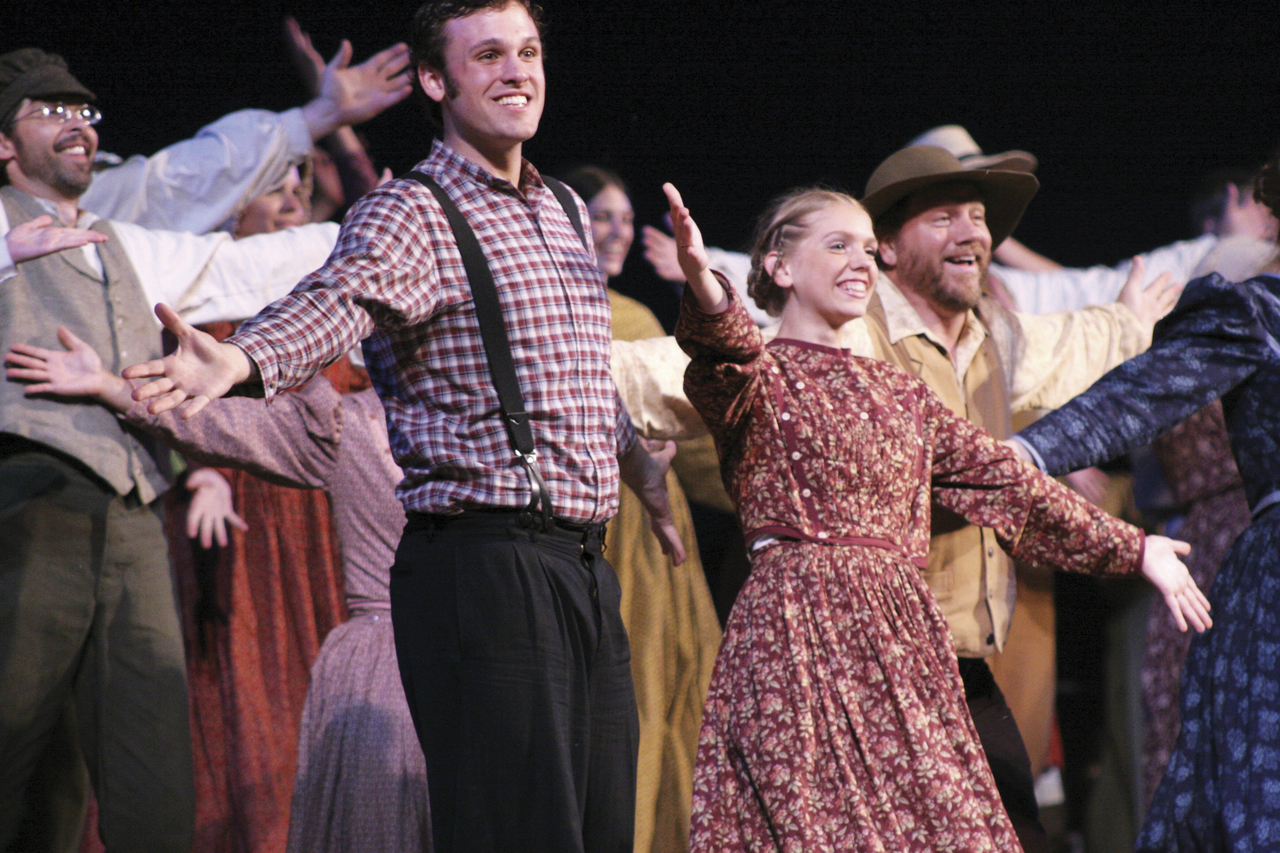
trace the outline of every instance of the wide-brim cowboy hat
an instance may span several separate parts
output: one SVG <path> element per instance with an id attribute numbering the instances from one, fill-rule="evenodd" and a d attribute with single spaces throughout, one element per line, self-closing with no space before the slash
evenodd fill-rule
<path id="1" fill-rule="evenodd" d="M 985 154 L 965 128 L 959 125 L 952 124 L 932 128 L 909 142 L 907 146 L 932 145 L 944 148 L 954 154 L 966 169 L 986 169 L 1035 172 L 1038 166 L 1038 159 L 1029 152 L 1017 149 L 989 155 Z"/>
<path id="2" fill-rule="evenodd" d="M 962 182 L 976 186 L 982 194 L 986 210 L 986 223 L 991 235 L 993 249 L 1012 233 L 1039 187 L 1038 179 L 1026 172 L 1005 170 L 967 169 L 951 152 L 936 146 L 910 146 L 894 153 L 879 165 L 868 181 L 862 203 L 873 220 L 877 220 L 895 204 L 921 189 L 945 183 Z"/>

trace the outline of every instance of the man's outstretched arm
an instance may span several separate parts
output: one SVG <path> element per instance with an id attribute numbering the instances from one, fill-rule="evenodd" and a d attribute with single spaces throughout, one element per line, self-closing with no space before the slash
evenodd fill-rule
<path id="1" fill-rule="evenodd" d="M 408 49 L 403 43 L 393 46 L 354 66 L 350 65 L 350 45 L 345 43 L 333 60 L 322 68 L 318 93 L 307 105 L 279 114 L 262 110 L 243 110 L 231 113 L 199 131 L 194 137 L 171 145 L 150 157 L 131 157 L 119 166 L 99 172 L 81 200 L 82 207 L 102 217 L 163 230 L 205 233 L 219 226 L 252 199 L 268 191 L 283 178 L 288 168 L 305 158 L 315 141 L 341 127 L 365 122 L 407 96 L 412 87 L 403 73 L 409 64 Z"/>

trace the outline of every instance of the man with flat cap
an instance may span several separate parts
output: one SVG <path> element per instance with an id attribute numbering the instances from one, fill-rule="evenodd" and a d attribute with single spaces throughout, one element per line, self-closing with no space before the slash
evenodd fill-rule
<path id="1" fill-rule="evenodd" d="M 283 178 L 289 167 L 302 161 L 312 151 L 313 143 L 338 128 L 367 121 L 406 97 L 411 87 L 402 72 L 408 66 L 408 48 L 401 43 L 378 53 L 359 65 L 349 65 L 350 49 L 345 45 L 324 70 L 318 95 L 305 105 L 280 112 L 246 108 L 224 116 L 188 138 L 147 157 L 135 155 L 115 166 L 97 170 L 79 202 L 81 207 L 107 219 L 130 222 L 150 228 L 201 233 L 213 230 L 253 199 L 267 192 Z M 42 88 L 65 70 L 65 62 L 37 48 L 23 48 L 0 55 L 0 116 L 7 116 L 31 90 Z M 79 99 L 91 103 L 94 97 L 79 83 Z"/>
<path id="2" fill-rule="evenodd" d="M 910 146 L 891 155 L 872 173 L 863 202 L 874 221 L 882 270 L 866 319 L 875 354 L 924 380 L 951 409 L 1001 438 L 1010 436 L 1013 412 L 1061 405 L 1115 365 L 1147 348 L 1155 321 L 1173 307 L 1181 287 L 1166 286 L 1167 276 L 1143 291 L 1140 265 L 1117 303 L 1061 314 L 1025 315 L 1009 311 L 983 292 L 992 252 L 1013 230 L 1039 185 L 1034 176 L 1022 171 L 967 169 L 952 153 L 935 146 Z M 1004 803 L 1025 850 L 1049 849 L 1039 821 L 1028 757 L 1015 723 L 985 659 L 1005 646 L 1016 593 L 1012 567 L 991 533 L 935 507 L 927 579 L 951 626 L 969 705 Z"/>
<path id="3" fill-rule="evenodd" d="M 18 835 L 33 776 L 47 764 L 44 749 L 65 714 L 72 710 L 99 804 L 99 828 L 109 851 L 189 851 L 195 817 L 184 656 L 162 525 L 152 506 L 168 485 L 168 454 L 103 410 L 27 392 L 11 371 L 0 387 L 0 850 L 8 849 Z M 99 117 L 92 93 L 71 74 L 62 58 L 31 48 L 0 56 L 0 269 L 0 352 L 19 342 L 57 348 L 62 325 L 84 339 L 118 368 L 138 356 L 159 354 L 160 334 L 150 305 L 172 299 L 192 322 L 242 319 L 289 290 L 299 277 L 322 263 L 335 243 L 337 225 L 312 225 L 234 242 L 227 233 L 201 236 L 105 221 L 82 209 L 80 199 L 91 183 Z"/>

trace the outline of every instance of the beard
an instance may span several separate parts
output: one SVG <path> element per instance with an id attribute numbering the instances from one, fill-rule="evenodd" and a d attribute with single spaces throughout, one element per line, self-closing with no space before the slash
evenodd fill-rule
<path id="1" fill-rule="evenodd" d="M 92 181 L 92 156 L 96 149 L 86 137 L 75 137 L 71 142 L 83 144 L 90 155 L 88 163 L 83 166 L 66 162 L 54 150 L 34 151 L 27 148 L 15 139 L 19 163 L 24 173 L 69 198 L 77 198 L 87 190 Z"/>
<path id="2" fill-rule="evenodd" d="M 898 265 L 902 281 L 931 302 L 949 312 L 962 313 L 976 307 L 983 291 L 990 261 L 989 253 L 975 249 L 976 262 L 972 272 L 949 269 L 941 258 L 904 257 Z"/>
<path id="3" fill-rule="evenodd" d="M 88 189 L 92 181 L 92 169 L 78 169 L 61 162 L 57 161 L 53 170 L 46 180 L 48 184 L 66 196 L 78 198 Z"/>

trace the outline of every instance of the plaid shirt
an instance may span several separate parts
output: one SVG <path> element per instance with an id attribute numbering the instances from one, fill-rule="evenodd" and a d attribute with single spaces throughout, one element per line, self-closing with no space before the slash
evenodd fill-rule
<path id="1" fill-rule="evenodd" d="M 397 492 L 408 511 L 447 513 L 475 507 L 523 507 L 531 492 L 503 425 L 463 264 L 446 217 L 429 190 L 412 180 L 394 180 L 364 197 L 349 212 L 329 261 L 230 337 L 257 364 L 268 399 L 283 388 L 299 385 L 364 339 L 368 369 L 387 412 L 391 449 L 406 475 Z M 436 141 L 428 158 L 415 168 L 432 176 L 467 217 L 489 261 L 502 306 L 516 369 L 531 421 L 542 472 L 558 516 L 576 522 L 605 521 L 617 512 L 619 481 L 617 456 L 631 449 L 637 436 L 610 376 L 611 318 L 604 280 L 560 204 L 528 161 L 523 163 L 519 189 L 494 176 Z"/>

